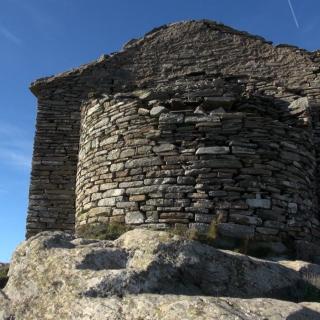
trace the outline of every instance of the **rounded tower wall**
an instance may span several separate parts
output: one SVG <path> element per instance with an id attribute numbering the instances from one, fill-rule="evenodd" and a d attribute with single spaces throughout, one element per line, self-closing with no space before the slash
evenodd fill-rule
<path id="1" fill-rule="evenodd" d="M 206 231 L 212 223 L 216 223 L 219 234 L 225 237 L 274 241 L 290 238 L 316 241 L 317 235 L 312 234 L 313 226 L 319 223 L 316 217 L 317 200 L 315 183 L 316 160 L 309 120 L 307 116 L 299 117 L 289 109 L 276 113 L 272 102 L 268 102 L 269 115 L 265 110 L 266 106 L 256 100 L 246 101 L 232 97 L 208 97 L 200 99 L 171 99 L 153 100 L 120 94 L 88 100 L 82 109 L 82 117 L 76 191 L 76 229 L 98 224 L 110 224 L 115 223 L 156 228 L 185 227 Z"/>

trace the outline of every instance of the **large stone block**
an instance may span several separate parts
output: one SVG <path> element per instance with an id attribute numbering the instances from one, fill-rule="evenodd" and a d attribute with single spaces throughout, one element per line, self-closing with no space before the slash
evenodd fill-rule
<path id="1" fill-rule="evenodd" d="M 226 154 L 230 153 L 230 149 L 229 147 L 219 146 L 215 146 L 213 147 L 202 147 L 197 149 L 196 153 L 197 155 L 214 154 Z"/>
<path id="2" fill-rule="evenodd" d="M 237 224 L 248 225 L 261 225 L 262 223 L 262 222 L 261 218 L 254 216 L 238 214 L 230 214 L 230 218 L 229 216 L 230 222 L 233 222 Z"/>
<path id="3" fill-rule="evenodd" d="M 125 222 L 130 225 L 133 224 L 142 224 L 144 222 L 145 218 L 143 214 L 144 213 L 142 213 L 138 211 L 131 211 L 127 213 L 126 212 L 125 218 Z"/>
<path id="4" fill-rule="evenodd" d="M 153 147 L 153 151 L 156 153 L 168 152 L 172 151 L 176 149 L 176 146 L 173 144 L 163 143 L 165 144 L 156 145 L 158 146 Z"/>
<path id="5" fill-rule="evenodd" d="M 105 191 L 102 195 L 102 197 L 106 197 L 106 198 L 110 197 L 114 197 L 121 196 L 125 193 L 125 189 L 112 189 Z"/>
<path id="6" fill-rule="evenodd" d="M 158 157 L 144 157 L 146 158 L 141 158 L 137 159 L 129 160 L 126 162 L 125 167 L 130 169 L 132 168 L 150 166 L 155 166 L 160 165 L 162 164 L 162 160 Z"/>
<path id="7" fill-rule="evenodd" d="M 160 114 L 165 113 L 169 112 L 168 111 L 168 109 L 162 106 L 157 106 L 153 107 L 150 111 L 150 115 L 153 117 L 160 116 Z"/>
<path id="8" fill-rule="evenodd" d="M 221 107 L 226 108 L 230 108 L 235 103 L 236 99 L 232 97 L 229 97 L 218 96 L 214 97 L 205 97 L 203 105 L 206 107 L 217 108 Z"/>
<path id="9" fill-rule="evenodd" d="M 233 238 L 245 239 L 249 239 L 253 238 L 255 231 L 254 227 L 252 226 L 248 226 L 231 223 L 221 223 L 219 224 L 218 225 L 218 231 L 220 235 Z"/>
<path id="10" fill-rule="evenodd" d="M 197 161 L 191 165 L 192 170 L 193 169 L 210 168 L 220 169 L 227 168 L 225 169 L 241 168 L 242 166 L 241 162 L 238 160 L 217 159 L 216 159 L 212 160 L 201 160 Z"/>
<path id="11" fill-rule="evenodd" d="M 254 199 L 247 199 L 246 201 L 249 206 L 249 207 L 254 208 L 259 208 L 270 209 L 271 207 L 271 200 L 269 199 L 261 199 L 258 198 Z"/>
<path id="12" fill-rule="evenodd" d="M 159 122 L 161 123 L 170 124 L 179 124 L 183 123 L 184 115 L 181 113 L 173 114 L 175 113 L 161 113 L 159 118 Z"/>

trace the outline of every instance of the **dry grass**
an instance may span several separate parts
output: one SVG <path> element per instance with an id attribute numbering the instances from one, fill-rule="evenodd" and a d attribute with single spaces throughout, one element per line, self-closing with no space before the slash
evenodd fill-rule
<path id="1" fill-rule="evenodd" d="M 86 225 L 81 227 L 77 229 L 77 236 L 88 239 L 107 240 L 114 240 L 116 239 L 126 232 L 130 230 L 132 230 L 132 228 L 120 223 L 111 223 L 109 224 L 98 224 Z"/>
<path id="2" fill-rule="evenodd" d="M 210 224 L 208 231 L 206 232 L 202 232 L 195 229 L 190 229 L 185 226 L 177 226 L 174 228 L 168 229 L 168 232 L 173 234 L 178 235 L 184 239 L 189 240 L 193 240 L 198 241 L 205 244 L 212 245 L 214 246 L 215 240 L 216 240 L 218 235 L 217 228 L 217 224 L 215 220 Z"/>

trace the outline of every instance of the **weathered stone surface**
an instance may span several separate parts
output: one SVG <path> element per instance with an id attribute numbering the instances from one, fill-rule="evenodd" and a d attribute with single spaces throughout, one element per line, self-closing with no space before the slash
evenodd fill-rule
<path id="1" fill-rule="evenodd" d="M 232 153 L 235 154 L 254 154 L 256 153 L 255 149 L 253 149 L 237 146 L 233 146 L 232 149 Z"/>
<path id="2" fill-rule="evenodd" d="M 154 117 L 157 116 L 161 115 L 160 114 L 168 112 L 168 109 L 162 106 L 157 106 L 153 107 L 150 111 L 150 115 Z"/>
<path id="3" fill-rule="evenodd" d="M 126 194 L 131 195 L 137 195 L 146 194 L 158 191 L 159 187 L 158 185 L 152 185 L 150 186 L 138 187 L 134 187 L 126 189 Z"/>
<path id="4" fill-rule="evenodd" d="M 118 187 L 118 183 L 116 182 L 110 182 L 112 183 L 108 183 L 102 184 L 100 186 L 100 190 L 102 191 L 107 190 L 114 189 Z"/>
<path id="5" fill-rule="evenodd" d="M 290 213 L 296 214 L 298 211 L 298 205 L 295 203 L 289 203 L 288 205 L 288 209 Z"/>
<path id="6" fill-rule="evenodd" d="M 103 206 L 107 207 L 111 207 L 115 206 L 117 201 L 120 201 L 121 198 L 117 197 L 110 197 L 108 198 L 102 199 L 98 201 L 98 206 L 103 207 Z"/>
<path id="7" fill-rule="evenodd" d="M 218 232 L 223 236 L 234 238 L 247 239 L 253 238 L 254 234 L 254 230 L 255 230 L 253 226 L 248 226 L 231 223 L 221 223 L 219 224 L 218 225 Z"/>
<path id="8" fill-rule="evenodd" d="M 153 147 L 153 151 L 156 153 L 167 152 L 175 150 L 176 148 L 174 144 L 170 144 L 166 143 L 168 144 L 161 144 L 158 146 Z"/>
<path id="9" fill-rule="evenodd" d="M 149 111 L 151 110 L 143 108 L 139 108 L 138 110 L 138 114 L 143 115 L 147 115 L 151 112 Z"/>
<path id="10" fill-rule="evenodd" d="M 266 235 L 277 235 L 279 233 L 279 229 L 275 228 L 271 228 L 257 227 L 256 230 L 259 233 Z"/>
<path id="11" fill-rule="evenodd" d="M 107 160 L 117 160 L 119 158 L 120 154 L 120 150 L 118 149 L 114 149 L 112 150 L 109 152 L 108 152 L 107 156 Z"/>
<path id="12" fill-rule="evenodd" d="M 217 113 L 226 113 L 225 109 L 222 107 L 218 107 L 220 108 L 216 108 L 210 112 L 210 115 L 213 115 Z"/>
<path id="13" fill-rule="evenodd" d="M 213 220 L 215 216 L 214 215 L 206 214 L 196 213 L 195 216 L 195 222 L 200 223 L 211 223 Z"/>
<path id="14" fill-rule="evenodd" d="M 115 136 L 110 137 L 103 140 L 100 144 L 101 146 L 111 144 L 113 144 L 117 142 L 119 138 L 116 134 Z"/>
<path id="15" fill-rule="evenodd" d="M 237 160 L 228 160 L 216 159 L 214 160 L 200 160 L 196 162 L 192 165 L 195 168 L 212 168 L 219 169 L 226 168 L 228 169 L 241 168 L 241 162 Z"/>
<path id="16" fill-rule="evenodd" d="M 247 199 L 246 201 L 249 206 L 253 208 L 259 208 L 270 209 L 271 207 L 271 201 L 268 199 L 263 199 L 257 198 L 255 199 Z"/>
<path id="17" fill-rule="evenodd" d="M 136 150 L 132 148 L 127 149 L 123 150 L 120 154 L 120 158 L 126 158 L 134 156 L 136 154 Z"/>
<path id="18" fill-rule="evenodd" d="M 310 261 L 320 264 L 320 249 L 317 245 L 305 240 L 297 240 L 296 242 L 295 240 L 295 245 L 297 254 L 297 258 L 301 260 Z"/>
<path id="19" fill-rule="evenodd" d="M 185 241 L 167 233 L 137 229 L 126 233 L 114 242 L 76 239 L 71 236 L 60 232 L 40 234 L 21 245 L 14 254 L 10 269 L 10 279 L 4 291 L 0 293 L 0 319 L 23 319 L 27 320 L 50 319 L 94 319 L 127 320 L 142 319 L 158 320 L 188 319 L 192 320 L 207 319 L 245 320 L 268 319 L 294 319 L 315 320 L 319 318 L 320 303 L 299 303 L 281 301 L 274 298 L 296 299 L 301 281 L 305 281 L 301 272 L 304 267 L 311 270 L 308 263 L 301 267 L 284 262 L 278 263 L 265 261 L 226 251 L 221 251 L 193 241 Z"/>
<path id="20" fill-rule="evenodd" d="M 235 102 L 235 98 L 231 97 L 206 97 L 204 101 L 204 105 L 209 107 L 213 107 L 217 108 L 221 107 L 226 108 L 230 108 Z"/>
<path id="21" fill-rule="evenodd" d="M 120 162 L 118 163 L 113 163 L 110 167 L 110 172 L 114 172 L 122 170 L 124 167 L 124 163 Z"/>
<path id="22" fill-rule="evenodd" d="M 158 157 L 150 157 L 148 158 L 143 158 L 131 160 L 128 160 L 125 165 L 126 168 L 132 168 L 148 166 L 152 166 L 161 165 L 162 163 L 161 159 Z"/>
<path id="23" fill-rule="evenodd" d="M 226 154 L 230 153 L 230 151 L 229 147 L 200 147 L 196 152 L 197 155 L 208 154 Z"/>
<path id="24" fill-rule="evenodd" d="M 131 224 L 141 224 L 143 223 L 145 219 L 143 214 L 141 212 L 137 211 L 131 211 L 127 213 L 125 217 L 125 222 L 130 225 Z"/>
<path id="25" fill-rule="evenodd" d="M 230 221 L 236 223 L 236 224 L 253 225 L 260 225 L 262 224 L 262 220 L 260 218 L 253 216 L 237 214 L 231 214 L 230 217 Z"/>
<path id="26" fill-rule="evenodd" d="M 183 185 L 190 185 L 188 184 L 193 185 L 195 181 L 196 180 L 192 177 L 183 177 L 179 176 L 177 179 L 177 183 Z"/>
<path id="27" fill-rule="evenodd" d="M 132 195 L 129 197 L 129 201 L 134 201 L 132 202 L 139 201 L 137 202 L 141 201 L 145 201 L 146 200 L 146 196 L 144 195 Z"/>
<path id="28" fill-rule="evenodd" d="M 162 113 L 159 118 L 159 122 L 161 123 L 172 124 L 180 124 L 182 123 L 184 118 L 183 114 L 176 114 L 166 113 Z"/>
<path id="29" fill-rule="evenodd" d="M 304 97 L 294 100 L 288 107 L 288 108 L 291 114 L 296 114 L 301 113 L 305 111 L 309 111 L 310 106 L 308 97 Z"/>
<path id="30" fill-rule="evenodd" d="M 125 189 L 110 189 L 112 190 L 107 190 L 107 191 L 103 193 L 103 197 L 107 197 L 105 198 L 111 197 L 115 197 L 123 195 L 125 193 Z"/>

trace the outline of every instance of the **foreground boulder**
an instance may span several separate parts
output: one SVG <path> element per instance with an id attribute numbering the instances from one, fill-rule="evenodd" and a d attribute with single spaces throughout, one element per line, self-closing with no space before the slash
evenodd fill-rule
<path id="1" fill-rule="evenodd" d="M 320 319 L 320 304 L 311 302 L 303 303 L 275 300 L 282 299 L 294 301 L 303 300 L 301 295 L 307 287 L 316 290 L 305 275 L 311 270 L 316 277 L 320 271 L 316 266 L 308 264 L 290 266 L 290 264 L 270 262 L 227 251 L 218 250 L 194 241 L 184 240 L 164 232 L 137 229 L 128 232 L 115 241 L 101 241 L 78 239 L 61 232 L 44 232 L 23 243 L 15 252 L 10 266 L 9 281 L 0 296 L 0 319 L 106 319 L 110 320 L 133 319 L 281 319 Z"/>
<path id="2" fill-rule="evenodd" d="M 5 286 L 8 280 L 7 274 L 9 269 L 9 264 L 5 263 L 1 263 L 0 261 L 0 289 L 3 289 Z"/>

